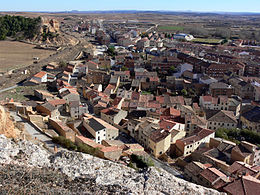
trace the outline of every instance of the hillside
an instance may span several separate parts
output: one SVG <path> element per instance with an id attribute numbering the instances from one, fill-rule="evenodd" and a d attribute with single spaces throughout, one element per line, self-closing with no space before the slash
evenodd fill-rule
<path id="1" fill-rule="evenodd" d="M 15 142 L 7 138 L 3 135 L 0 135 L 0 175 L 1 189 L 4 194 L 8 192 L 37 194 L 41 193 L 60 194 L 145 194 L 149 195 L 154 194 L 189 194 L 198 195 L 205 194 L 212 195 L 223 194 L 214 190 L 193 184 L 177 178 L 162 170 L 155 168 L 150 168 L 146 171 L 139 173 L 128 167 L 109 161 L 100 159 L 87 154 L 64 151 L 60 151 L 56 154 L 52 154 L 40 146 L 27 141 L 19 141 Z"/>

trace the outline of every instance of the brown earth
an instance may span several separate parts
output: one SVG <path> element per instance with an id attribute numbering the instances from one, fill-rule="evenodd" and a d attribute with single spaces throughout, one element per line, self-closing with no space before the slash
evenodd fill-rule
<path id="1" fill-rule="evenodd" d="M 36 46 L 29 44 L 13 41 L 0 41 L 0 72 L 5 72 L 13 69 L 22 67 L 27 66 L 33 63 L 33 59 L 34 57 L 38 57 L 41 59 L 46 58 L 51 55 L 55 53 L 55 51 L 45 50 L 41 49 L 37 49 L 33 48 Z"/>

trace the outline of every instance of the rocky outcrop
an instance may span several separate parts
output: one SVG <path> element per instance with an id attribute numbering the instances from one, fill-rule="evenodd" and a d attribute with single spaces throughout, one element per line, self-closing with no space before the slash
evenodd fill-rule
<path id="1" fill-rule="evenodd" d="M 78 42 L 78 40 L 72 36 L 69 35 L 62 32 L 61 32 L 60 28 L 60 24 L 58 20 L 52 18 L 46 17 L 41 17 L 41 22 L 39 32 L 33 39 L 26 41 L 36 44 L 54 46 L 73 46 L 77 44 Z"/>
<path id="2" fill-rule="evenodd" d="M 100 159 L 87 154 L 66 151 L 64 150 L 54 154 L 50 153 L 42 147 L 27 141 L 19 141 L 15 142 L 0 134 L 0 169 L 5 169 L 4 167 L 12 165 L 11 170 L 16 166 L 18 172 L 22 172 L 31 167 L 35 172 L 42 172 L 39 170 L 46 170 L 50 172 L 48 176 L 52 177 L 52 174 L 58 176 L 57 181 L 51 180 L 56 185 L 51 187 L 49 182 L 43 182 L 43 187 L 50 186 L 50 192 L 51 191 L 56 189 L 57 185 L 60 185 L 60 189 L 64 190 L 65 194 L 145 194 L 149 195 L 156 194 L 209 194 L 207 195 L 222 194 L 217 191 L 193 184 L 173 176 L 163 170 L 160 170 L 156 168 L 149 168 L 148 170 L 138 174 L 134 169 L 109 161 Z M 77 186 L 81 189 L 66 187 L 66 184 L 70 179 L 73 187 Z M 23 181 L 23 183 L 26 187 L 30 186 L 27 181 Z M 2 181 L 2 187 L 6 187 Z M 41 180 L 41 175 L 40 177 L 37 181 Z M 47 177 L 43 173 L 43 177 Z M 32 178 L 33 182 L 36 178 Z"/>
<path id="3" fill-rule="evenodd" d="M 15 128 L 15 126 L 13 122 L 10 118 L 9 114 L 5 111 L 4 107 L 0 106 L 0 134 L 4 134 L 6 136 L 10 138 L 15 138 L 19 136 L 19 130 Z"/>

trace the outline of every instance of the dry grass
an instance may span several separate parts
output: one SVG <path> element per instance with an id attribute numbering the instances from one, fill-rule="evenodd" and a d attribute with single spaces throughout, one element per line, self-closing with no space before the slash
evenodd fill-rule
<path id="1" fill-rule="evenodd" d="M 0 41 L 0 72 L 3 71 L 3 72 L 11 70 L 17 68 L 25 66 L 27 66 L 33 63 L 33 59 L 34 57 L 38 57 L 41 59 L 43 59 L 54 53 L 55 53 L 55 51 L 51 51 L 38 49 L 33 48 L 36 46 L 32 45 L 13 41 Z"/>

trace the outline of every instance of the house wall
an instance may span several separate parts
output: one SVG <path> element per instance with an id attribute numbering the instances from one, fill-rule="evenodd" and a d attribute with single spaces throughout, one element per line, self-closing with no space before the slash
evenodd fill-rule
<path id="1" fill-rule="evenodd" d="M 51 119 L 49 119 L 49 123 L 60 135 L 66 137 L 64 138 L 69 139 L 74 142 L 75 140 L 75 132 L 68 127 L 66 130 L 61 127 L 57 122 Z"/>
<path id="2" fill-rule="evenodd" d="M 179 131 L 176 135 L 176 133 L 173 132 L 175 131 L 172 131 L 171 136 L 171 143 L 174 144 L 175 144 L 177 140 L 184 138 L 186 134 L 186 131 Z"/>
<path id="3" fill-rule="evenodd" d="M 101 158 L 102 158 L 114 161 L 118 161 L 122 154 L 122 149 L 118 149 L 118 150 L 106 152 L 101 151 L 103 150 L 98 150 L 97 152 L 97 156 Z"/>
<path id="4" fill-rule="evenodd" d="M 99 131 L 96 131 L 90 127 L 86 121 L 84 119 L 83 124 L 83 125 L 95 139 L 95 140 L 96 143 L 100 143 L 101 145 L 102 140 L 105 140 L 106 138 L 106 129 L 103 129 Z"/>
<path id="5" fill-rule="evenodd" d="M 171 142 L 171 134 L 169 134 L 166 138 L 158 142 L 157 143 L 150 139 L 149 140 L 149 144 L 148 148 L 151 150 L 152 154 L 156 157 L 158 157 L 163 154 L 170 148 Z"/>
<path id="6" fill-rule="evenodd" d="M 219 122 L 209 121 L 208 124 L 208 128 L 214 130 L 216 130 L 220 128 L 225 128 L 230 129 L 235 128 L 237 127 L 237 123 L 231 123 Z"/>
<path id="7" fill-rule="evenodd" d="M 37 105 L 36 109 L 39 113 L 43 113 L 47 115 L 51 116 L 51 112 L 47 109 L 40 105 Z"/>
<path id="8" fill-rule="evenodd" d="M 111 129 L 107 128 L 106 131 L 106 139 L 111 140 L 112 140 L 116 139 L 119 135 L 119 130 L 117 129 Z"/>
<path id="9" fill-rule="evenodd" d="M 242 123 L 242 127 L 255 131 L 260 132 L 260 123 L 252 122 L 248 120 L 242 116 L 241 116 L 240 120 Z"/>

